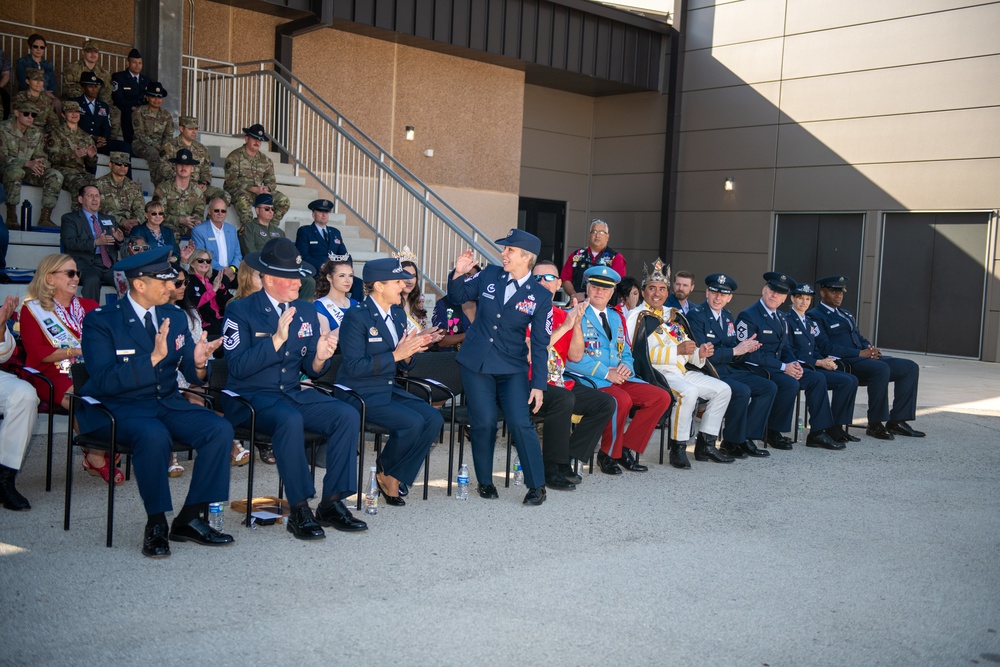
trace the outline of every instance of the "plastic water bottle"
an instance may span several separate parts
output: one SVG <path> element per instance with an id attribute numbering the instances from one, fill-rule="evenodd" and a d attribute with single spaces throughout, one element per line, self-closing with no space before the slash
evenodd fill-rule
<path id="1" fill-rule="evenodd" d="M 523 485 L 523 471 L 518 456 L 515 456 L 513 467 L 513 482 L 514 486 L 519 486 Z"/>
<path id="2" fill-rule="evenodd" d="M 222 502 L 209 503 L 209 523 L 210 527 L 220 532 L 223 532 L 224 524 L 224 506 Z"/>
<path id="3" fill-rule="evenodd" d="M 458 474 L 457 483 L 456 498 L 463 501 L 468 500 L 469 484 L 469 473 L 467 464 L 463 463 Z"/>
<path id="4" fill-rule="evenodd" d="M 21 231 L 28 231 L 32 224 L 32 204 L 26 199 L 22 202 L 20 221 L 20 227 Z"/>
<path id="5" fill-rule="evenodd" d="M 371 515 L 376 515 L 378 511 L 378 499 L 380 491 L 378 485 L 376 475 L 377 473 L 376 466 L 371 466 L 367 490 L 365 496 L 364 502 L 365 508 L 365 513 Z"/>

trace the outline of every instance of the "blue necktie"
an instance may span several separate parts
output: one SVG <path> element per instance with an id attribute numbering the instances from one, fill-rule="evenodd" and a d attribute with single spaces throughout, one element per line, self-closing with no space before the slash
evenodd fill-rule
<path id="1" fill-rule="evenodd" d="M 157 331 L 154 325 L 153 320 L 151 313 L 147 311 L 144 317 L 145 328 L 150 337 L 151 340 L 155 342 Z"/>

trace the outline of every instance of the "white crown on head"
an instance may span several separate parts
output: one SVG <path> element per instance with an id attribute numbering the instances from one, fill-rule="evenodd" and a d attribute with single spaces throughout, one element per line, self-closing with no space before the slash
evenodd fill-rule
<path id="1" fill-rule="evenodd" d="M 328 255 L 328 260 L 332 262 L 347 262 L 351 261 L 351 255 L 348 253 L 341 255 L 330 252 Z"/>
<path id="2" fill-rule="evenodd" d="M 399 259 L 401 263 L 404 262 L 412 262 L 415 266 L 418 262 L 416 256 L 407 245 L 402 247 L 401 251 L 392 253 L 392 257 Z"/>

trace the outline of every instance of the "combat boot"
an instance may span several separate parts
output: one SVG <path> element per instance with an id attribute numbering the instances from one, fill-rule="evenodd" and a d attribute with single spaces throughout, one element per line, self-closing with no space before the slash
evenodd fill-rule
<path id="1" fill-rule="evenodd" d="M 706 461 L 710 460 L 719 463 L 731 463 L 736 459 L 716 449 L 714 437 L 710 440 L 706 434 L 699 432 L 696 437 L 695 456 L 695 461 Z"/>
<path id="2" fill-rule="evenodd" d="M 17 217 L 17 210 L 16 205 L 7 203 L 6 206 L 6 225 L 9 230 L 19 230 L 20 228 L 19 221 Z"/>
<path id="3" fill-rule="evenodd" d="M 51 215 L 52 209 L 43 207 L 40 211 L 40 216 L 36 226 L 43 227 L 58 227 L 51 219 Z"/>
<path id="4" fill-rule="evenodd" d="M 0 503 L 4 508 L 16 511 L 23 511 L 30 510 L 30 504 L 25 497 L 20 494 L 15 487 L 14 481 L 18 471 L 6 466 L 0 465 Z"/>
<path id="5" fill-rule="evenodd" d="M 687 443 L 670 439 L 669 442 L 669 464 L 675 468 L 684 469 L 690 469 L 691 465 L 687 457 L 686 449 Z"/>

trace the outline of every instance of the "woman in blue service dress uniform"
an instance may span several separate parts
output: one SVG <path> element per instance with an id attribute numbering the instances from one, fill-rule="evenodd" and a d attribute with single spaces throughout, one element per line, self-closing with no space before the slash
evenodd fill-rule
<path id="1" fill-rule="evenodd" d="M 442 337 L 435 329 L 407 333 L 407 317 L 400 303 L 404 280 L 413 276 L 403 269 L 398 259 L 388 258 L 368 261 L 362 272 L 367 297 L 358 305 L 346 311 L 340 329 L 339 346 L 344 357 L 336 381 L 349 386 L 360 394 L 365 402 L 367 421 L 389 430 L 389 437 L 377 462 L 377 482 L 388 505 L 402 506 L 406 503 L 399 495 L 400 484 L 412 485 L 433 442 L 443 425 L 443 415 L 427 403 L 396 385 L 394 379 L 398 372 L 411 369 L 413 355 L 426 350 Z"/>

